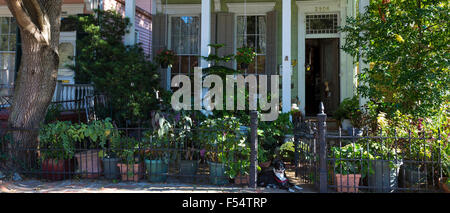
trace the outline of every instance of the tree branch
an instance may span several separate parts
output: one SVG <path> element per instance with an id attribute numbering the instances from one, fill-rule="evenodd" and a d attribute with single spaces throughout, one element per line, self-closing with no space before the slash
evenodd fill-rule
<path id="1" fill-rule="evenodd" d="M 38 26 L 32 21 L 30 16 L 27 14 L 23 8 L 22 4 L 23 4 L 22 0 L 6 0 L 8 7 L 13 15 L 16 19 L 19 26 L 22 30 L 29 33 L 40 43 L 50 44 L 48 38 L 50 37 L 43 36 L 42 32 Z M 43 26 L 45 26 L 44 21 L 45 23 L 44 18 L 41 8 L 37 5 L 38 7 L 35 12 L 37 13 L 39 22 L 42 20 Z M 32 4 L 39 4 L 34 0 L 32 0 Z M 41 29 L 45 30 L 46 26 Z"/>

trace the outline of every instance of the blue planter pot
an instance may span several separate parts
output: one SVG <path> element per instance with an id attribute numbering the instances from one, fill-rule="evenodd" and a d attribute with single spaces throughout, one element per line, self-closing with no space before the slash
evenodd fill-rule
<path id="1" fill-rule="evenodd" d="M 195 179 L 194 175 L 197 173 L 198 165 L 198 161 L 190 160 L 181 160 L 180 163 L 180 175 L 184 176 L 182 178 L 182 179 L 188 181 L 194 181 Z"/>
<path id="2" fill-rule="evenodd" d="M 147 173 L 148 180 L 151 182 L 165 182 L 167 179 L 168 168 L 168 164 L 161 160 L 145 160 L 145 162 Z"/>
<path id="3" fill-rule="evenodd" d="M 102 158 L 104 174 L 106 179 L 119 179 L 120 177 L 120 171 L 118 166 L 116 165 L 119 163 L 119 159 L 117 158 Z"/>
<path id="4" fill-rule="evenodd" d="M 395 188 L 398 188 L 398 179 L 400 167 L 403 163 L 401 160 L 397 161 L 382 161 L 377 160 L 371 163 L 374 169 L 374 174 L 368 176 L 368 183 L 370 187 L 376 187 L 371 191 L 382 193 L 389 193 L 394 192 Z M 390 166 L 391 162 L 395 165 L 392 169 Z"/>
<path id="5" fill-rule="evenodd" d="M 209 163 L 210 177 L 210 182 L 215 185 L 224 185 L 228 183 L 228 179 L 225 175 L 225 164 L 221 163 L 207 162 Z"/>

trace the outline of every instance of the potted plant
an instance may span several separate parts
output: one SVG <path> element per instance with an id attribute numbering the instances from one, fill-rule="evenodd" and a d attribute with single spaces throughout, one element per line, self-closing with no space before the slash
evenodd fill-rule
<path id="1" fill-rule="evenodd" d="M 94 121 L 88 124 L 82 124 L 78 125 L 79 129 L 78 128 L 79 133 L 77 139 L 77 141 L 84 151 L 75 154 L 82 177 L 91 178 L 96 178 L 102 174 L 102 169 L 100 157 L 102 157 L 100 152 L 100 148 L 104 148 L 107 142 L 110 138 L 113 130 L 113 126 L 109 117 L 103 121 Z"/>
<path id="2" fill-rule="evenodd" d="M 248 69 L 250 63 L 251 64 L 253 62 L 256 56 L 256 53 L 252 47 L 243 46 L 243 47 L 237 49 L 237 52 L 235 57 L 237 62 L 243 70 L 244 69 Z"/>
<path id="3" fill-rule="evenodd" d="M 39 139 L 39 152 L 41 163 L 42 175 L 44 179 L 57 180 L 61 180 L 71 176 L 74 172 L 75 164 L 73 159 L 75 148 L 75 141 L 73 135 L 70 133 L 76 132 L 76 129 L 70 122 L 67 121 L 63 122 L 57 122 L 46 125 L 40 130 Z"/>
<path id="4" fill-rule="evenodd" d="M 359 101 L 357 96 L 352 97 L 354 98 L 347 98 L 342 101 L 338 108 L 334 113 L 334 115 L 335 119 L 339 121 L 341 126 L 343 130 L 348 132 L 351 135 L 356 134 L 354 135 L 360 135 L 361 132 L 358 129 L 362 127 L 361 124 L 361 116 L 362 112 L 359 105 Z M 353 127 L 357 128 L 355 133 L 353 131 Z"/>
<path id="5" fill-rule="evenodd" d="M 375 187 L 371 191 L 377 192 L 381 192 L 385 193 L 394 191 L 394 189 L 398 187 L 398 179 L 400 167 L 403 165 L 403 160 L 399 149 L 386 145 L 390 142 L 386 141 L 383 143 L 378 143 L 372 141 L 368 143 L 370 148 L 371 153 L 373 153 L 374 160 L 370 162 L 370 167 L 373 169 L 374 173 L 368 175 L 368 183 L 369 187 Z M 361 142 L 364 143 L 364 141 Z"/>
<path id="6" fill-rule="evenodd" d="M 241 169 L 238 167 L 233 165 L 236 161 L 246 159 L 239 155 L 245 154 L 248 147 L 245 143 L 245 135 L 240 134 L 239 121 L 234 117 L 225 116 L 224 118 L 208 119 L 200 123 L 200 138 L 202 139 L 202 143 L 207 151 L 206 156 L 208 160 L 210 175 L 210 182 L 216 185 L 223 185 L 228 183 L 229 178 L 233 178 L 240 172 L 235 169 Z"/>
<path id="7" fill-rule="evenodd" d="M 258 146 L 258 162 L 260 167 L 262 168 L 266 168 L 270 167 L 271 164 L 270 153 L 263 148 L 264 147 Z"/>
<path id="8" fill-rule="evenodd" d="M 226 75 L 232 75 L 237 73 L 239 72 L 226 66 L 225 65 L 230 61 L 233 59 L 234 55 L 230 55 L 220 56 L 218 55 L 219 49 L 223 48 L 225 44 L 209 44 L 209 46 L 213 48 L 215 50 L 214 53 L 209 54 L 207 57 L 201 57 L 205 60 L 211 63 L 212 66 L 211 66 L 207 68 L 203 69 L 203 72 L 210 75 L 215 74 L 213 75 L 218 75 L 224 79 L 226 78 Z"/>
<path id="9" fill-rule="evenodd" d="M 155 59 L 161 66 L 161 68 L 166 69 L 168 68 L 168 66 L 173 64 L 175 60 L 176 54 L 174 51 L 164 48 L 158 51 L 155 57 Z"/>
<path id="10" fill-rule="evenodd" d="M 441 189 L 444 193 L 450 193 L 450 179 L 447 177 L 441 177 L 443 178 L 439 178 L 439 185 Z"/>
<path id="11" fill-rule="evenodd" d="M 114 145 L 117 151 L 116 152 L 118 157 L 120 161 L 117 165 L 119 169 L 121 176 L 122 181 L 128 181 L 130 180 L 138 182 L 143 176 L 144 172 L 142 162 L 141 164 L 140 147 L 141 147 L 139 143 L 136 139 L 128 137 L 123 137 L 115 143 L 119 143 Z"/>
<path id="12" fill-rule="evenodd" d="M 120 159 L 117 155 L 117 151 L 119 151 L 121 138 L 119 131 L 118 132 L 115 128 L 110 130 L 106 130 L 104 134 L 108 136 L 106 143 L 100 143 L 100 147 L 103 149 L 99 151 L 99 156 L 101 159 L 103 171 L 104 175 L 106 179 L 118 179 L 120 176 L 120 170 L 118 166 L 119 162 L 120 164 Z"/>
<path id="13" fill-rule="evenodd" d="M 358 192 L 359 183 L 361 178 L 365 178 L 369 173 L 373 175 L 373 169 L 368 166 L 368 160 L 373 160 L 374 158 L 371 154 L 364 150 L 360 144 L 356 143 L 352 143 L 342 147 L 331 147 L 331 154 L 329 157 L 334 163 L 333 169 L 334 175 L 334 182 L 336 186 L 338 192 Z"/>
<path id="14" fill-rule="evenodd" d="M 175 136 L 174 141 L 177 141 L 176 146 L 179 146 L 177 150 L 182 150 L 179 154 L 180 159 L 179 164 L 180 165 L 179 172 L 183 179 L 190 181 L 194 180 L 194 176 L 197 172 L 200 157 L 199 148 L 199 133 L 192 131 L 193 120 L 190 113 L 183 111 L 176 113 L 174 120 L 175 133 L 174 136 Z"/>
<path id="15" fill-rule="evenodd" d="M 169 121 L 163 116 L 155 116 L 158 118 L 157 123 L 156 129 L 152 132 L 145 132 L 146 137 L 144 137 L 147 141 L 144 142 L 146 143 L 145 150 L 145 158 L 146 172 L 149 182 L 165 182 L 167 179 L 167 177 L 170 155 L 168 150 L 170 141 L 173 140 L 174 136 L 173 128 Z"/>

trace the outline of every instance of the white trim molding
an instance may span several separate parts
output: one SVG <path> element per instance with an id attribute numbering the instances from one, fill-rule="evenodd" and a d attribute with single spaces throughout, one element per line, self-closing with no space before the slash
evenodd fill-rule
<path id="1" fill-rule="evenodd" d="M 168 5 L 162 4 L 161 7 L 162 7 L 162 11 L 159 11 L 165 14 L 171 15 L 190 14 L 201 14 L 202 10 L 201 4 L 166 4 Z"/>
<path id="2" fill-rule="evenodd" d="M 306 48 L 305 39 L 328 38 L 339 38 L 340 42 L 340 46 L 342 46 L 344 41 L 343 35 L 341 33 L 327 34 L 306 34 L 306 15 L 321 14 L 338 14 L 338 22 L 341 26 L 346 23 L 344 18 L 347 14 L 348 6 L 345 0 L 306 0 L 304 1 L 296 1 L 298 9 L 298 47 L 299 63 L 298 70 L 298 94 L 300 101 L 300 108 L 302 112 L 305 112 L 306 100 L 305 64 L 305 57 Z M 353 68 L 351 65 L 352 58 L 341 49 L 339 52 L 340 56 L 339 66 L 340 74 L 340 97 L 341 101 L 347 97 L 351 97 L 353 92 Z M 347 2 L 354 2 L 352 0 Z"/>
<path id="3" fill-rule="evenodd" d="M 275 9 L 275 2 L 252 2 L 250 3 L 227 3 L 228 11 L 240 15 L 244 14 L 251 15 L 258 15 L 265 14 Z"/>

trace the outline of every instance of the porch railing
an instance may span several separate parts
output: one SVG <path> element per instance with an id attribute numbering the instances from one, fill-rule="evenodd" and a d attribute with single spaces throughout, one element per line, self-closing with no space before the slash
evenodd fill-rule
<path id="1" fill-rule="evenodd" d="M 52 102 L 60 104 L 62 110 L 68 111 L 75 110 L 86 109 L 87 105 L 86 106 L 87 102 L 83 101 L 86 97 L 94 95 L 94 89 L 93 85 L 89 84 L 64 84 L 58 83 L 56 87 L 54 96 L 53 97 Z"/>

